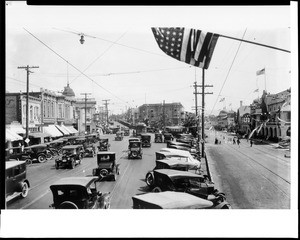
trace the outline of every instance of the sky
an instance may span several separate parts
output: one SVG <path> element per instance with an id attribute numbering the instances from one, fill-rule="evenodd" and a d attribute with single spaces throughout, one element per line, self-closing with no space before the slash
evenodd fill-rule
<path id="1" fill-rule="evenodd" d="M 41 87 L 61 93 L 68 81 L 77 98 L 84 97 L 82 93 L 91 93 L 88 97 L 95 98 L 98 106 L 103 106 L 105 99 L 109 99 L 108 107 L 112 114 L 121 113 L 129 108 L 139 106 L 143 104 L 181 102 L 186 111 L 194 111 L 195 99 L 193 84 L 196 80 L 198 85 L 202 85 L 202 69 L 184 63 L 170 57 L 160 50 L 151 31 L 151 27 L 188 27 L 233 37 L 247 40 L 291 51 L 291 16 L 289 6 L 146 6 L 79 6 L 27 6 L 25 2 L 12 2 L 6 4 L 6 91 L 13 92 L 26 91 L 26 71 L 18 66 L 38 66 L 30 76 L 30 91 L 39 91 Z M 225 107 L 236 111 L 242 100 L 244 105 L 248 105 L 261 94 L 266 87 L 267 92 L 276 93 L 291 87 L 291 54 L 289 53 L 231 39 L 220 37 L 215 48 L 209 68 L 205 72 L 205 84 L 214 85 L 205 90 L 214 94 L 205 95 L 205 114 L 216 114 Z M 80 36 L 74 33 L 83 33 L 97 38 L 86 36 L 84 45 L 79 43 Z M 256 76 L 256 71 L 266 68 L 265 75 Z M 198 107 L 202 104 L 201 95 L 198 95 Z M 224 96 L 226 101 L 219 102 Z M 253 92 L 259 88 L 258 94 Z"/>

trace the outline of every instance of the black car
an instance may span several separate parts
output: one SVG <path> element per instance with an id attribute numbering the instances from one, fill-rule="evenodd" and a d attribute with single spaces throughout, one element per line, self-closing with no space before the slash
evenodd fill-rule
<path id="1" fill-rule="evenodd" d="M 99 152 L 97 155 L 97 168 L 93 169 L 93 176 L 97 176 L 101 182 L 101 180 L 103 180 L 108 179 L 106 178 L 111 179 L 114 181 L 116 181 L 117 176 L 115 176 L 120 174 L 119 169 L 119 164 L 116 163 L 116 153 L 114 152 Z"/>
<path id="2" fill-rule="evenodd" d="M 163 135 L 160 133 L 155 133 L 155 135 L 154 142 L 157 143 L 162 143 L 163 141 Z"/>
<path id="3" fill-rule="evenodd" d="M 35 144 L 37 145 L 32 145 L 24 148 L 24 153 L 23 151 L 21 159 L 27 161 L 27 159 L 31 161 L 32 162 L 36 161 L 40 163 L 44 163 L 45 162 L 49 159 L 51 159 L 52 155 L 50 153 L 46 144 Z"/>
<path id="4" fill-rule="evenodd" d="M 188 171 L 182 171 L 170 169 L 158 169 L 153 171 L 154 175 L 154 183 L 152 186 L 152 192 L 170 191 L 183 192 L 188 193 L 193 195 L 207 200 L 212 201 L 214 208 L 219 209 L 229 209 L 231 208 L 230 204 L 226 201 L 225 194 L 220 192 L 214 187 L 214 183 L 209 180 L 208 177 L 200 174 L 196 174 Z"/>
<path id="5" fill-rule="evenodd" d="M 99 142 L 98 150 L 101 151 L 108 151 L 110 146 L 109 141 L 109 139 L 107 138 L 103 139 L 100 139 Z"/>
<path id="6" fill-rule="evenodd" d="M 164 138 L 164 143 L 166 143 L 170 141 L 173 141 L 174 139 L 173 135 L 171 133 L 167 133 L 167 132 L 163 134 Z"/>
<path id="7" fill-rule="evenodd" d="M 81 160 L 83 159 L 84 154 L 84 150 L 82 145 L 67 145 L 62 148 L 62 155 L 61 157 L 56 159 L 55 162 L 55 168 L 58 169 L 59 169 L 60 166 L 69 167 L 69 168 L 73 169 L 76 165 L 81 164 Z"/>
<path id="8" fill-rule="evenodd" d="M 142 159 L 143 152 L 142 149 L 142 142 L 137 140 L 133 141 L 129 141 L 128 154 L 128 159 L 134 159 L 138 158 Z"/>
<path id="9" fill-rule="evenodd" d="M 50 189 L 53 195 L 53 203 L 49 207 L 56 209 L 106 209 L 110 208 L 110 192 L 104 193 L 97 190 L 97 186 L 96 183 L 98 179 L 97 177 L 67 177 L 59 180 L 50 186 Z"/>
<path id="10" fill-rule="evenodd" d="M 26 176 L 26 161 L 10 160 L 9 160 L 5 162 L 6 167 L 5 176 L 5 190 L 6 200 L 8 201 L 13 198 L 19 196 L 23 198 L 27 197 L 29 191 L 30 185 L 29 181 Z"/>
<path id="11" fill-rule="evenodd" d="M 141 134 L 141 137 L 142 147 L 151 147 L 151 135 L 147 134 Z"/>

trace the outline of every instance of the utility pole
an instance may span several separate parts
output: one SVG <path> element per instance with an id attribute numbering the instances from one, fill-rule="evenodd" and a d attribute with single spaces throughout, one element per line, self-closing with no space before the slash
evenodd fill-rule
<path id="1" fill-rule="evenodd" d="M 163 130 L 165 130 L 165 100 L 163 100 Z"/>
<path id="2" fill-rule="evenodd" d="M 105 102 L 104 104 L 105 106 L 106 111 L 105 109 L 106 112 L 107 126 L 109 126 L 108 117 L 108 101 L 110 101 L 110 99 L 104 99 L 106 100 L 101 100 Z"/>
<path id="3" fill-rule="evenodd" d="M 205 87 L 213 87 L 213 85 L 204 85 L 204 70 L 203 68 L 202 85 L 196 85 L 195 83 L 195 89 L 198 87 L 202 87 L 202 93 L 198 93 L 197 90 L 195 90 L 195 93 L 194 93 L 197 97 L 197 94 L 202 94 L 202 108 L 201 106 L 202 113 L 201 117 L 202 123 L 202 132 L 201 130 L 202 140 L 201 138 L 202 149 L 201 154 L 203 158 L 204 156 L 204 145 L 205 141 L 204 124 L 204 113 L 205 105 L 204 98 L 205 94 L 214 94 L 211 92 L 203 92 L 205 91 Z M 198 141 L 200 141 L 200 137 L 198 133 Z"/>
<path id="4" fill-rule="evenodd" d="M 28 64 L 27 66 L 22 66 L 17 68 L 20 69 L 25 69 L 27 72 L 27 88 L 26 105 L 26 137 L 25 141 L 28 147 L 29 139 L 29 132 L 28 128 L 29 124 L 29 118 L 28 120 L 29 114 L 29 74 L 32 73 L 34 73 L 29 70 L 31 68 L 39 68 L 39 66 L 31 66 L 30 68 Z"/>
<path id="5" fill-rule="evenodd" d="M 87 120 L 87 114 L 86 116 L 87 110 L 87 95 L 91 95 L 91 93 L 81 93 L 81 95 L 85 95 L 85 132 L 87 132 L 87 128 L 86 124 Z"/>

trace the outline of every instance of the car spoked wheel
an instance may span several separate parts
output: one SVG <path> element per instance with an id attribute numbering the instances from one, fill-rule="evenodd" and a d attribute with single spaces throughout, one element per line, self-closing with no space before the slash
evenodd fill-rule
<path id="1" fill-rule="evenodd" d="M 28 159 L 25 160 L 27 165 L 31 165 L 32 164 L 32 160 L 28 158 Z"/>
<path id="2" fill-rule="evenodd" d="M 46 159 L 46 155 L 42 154 L 37 157 L 39 158 L 37 158 L 39 163 L 43 163 L 46 162 L 47 158 Z"/>
<path id="3" fill-rule="evenodd" d="M 147 185 L 150 187 L 153 186 L 154 182 L 154 179 L 153 174 L 149 173 L 147 173 L 145 180 Z"/>
<path id="4" fill-rule="evenodd" d="M 101 177 L 104 177 L 108 175 L 108 170 L 104 169 L 101 169 L 99 174 L 100 174 Z"/>
<path id="5" fill-rule="evenodd" d="M 27 183 L 25 182 L 23 182 L 22 187 L 21 197 L 25 198 L 28 194 L 29 190 L 29 187 Z"/>
<path id="6" fill-rule="evenodd" d="M 58 208 L 61 209 L 78 209 L 77 205 L 75 203 L 68 201 L 64 201 L 66 202 L 61 203 Z"/>
<path id="7" fill-rule="evenodd" d="M 162 192 L 162 191 L 160 187 L 156 187 L 151 191 L 154 192 Z"/>
<path id="8" fill-rule="evenodd" d="M 136 158 L 138 155 L 139 154 L 135 151 L 132 152 L 132 157 Z"/>

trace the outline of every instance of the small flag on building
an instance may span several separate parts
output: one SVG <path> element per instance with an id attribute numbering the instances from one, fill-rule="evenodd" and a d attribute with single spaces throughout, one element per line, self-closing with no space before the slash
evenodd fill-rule
<path id="1" fill-rule="evenodd" d="M 262 69 L 256 72 L 257 77 L 259 75 L 265 74 L 265 68 Z"/>
<path id="2" fill-rule="evenodd" d="M 171 28 L 162 28 L 154 27 L 156 28 L 151 28 L 157 43 L 161 50 L 170 56 L 180 61 L 182 61 L 191 65 L 206 69 L 208 68 L 219 36 L 220 35 L 212 33 L 194 29 L 181 27 Z"/>
<path id="3" fill-rule="evenodd" d="M 222 100 L 221 98 L 219 102 L 223 102 L 225 99 L 226 98 L 222 98 Z"/>
<path id="4" fill-rule="evenodd" d="M 254 93 L 259 91 L 259 89 L 256 89 L 255 91 L 254 89 Z"/>

